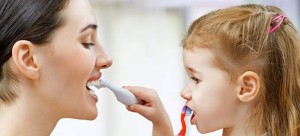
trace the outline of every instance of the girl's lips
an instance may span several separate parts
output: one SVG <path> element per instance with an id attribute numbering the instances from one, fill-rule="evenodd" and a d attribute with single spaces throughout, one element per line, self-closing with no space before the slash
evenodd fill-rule
<path id="1" fill-rule="evenodd" d="M 196 120 L 195 113 L 194 111 L 190 120 L 191 124 L 194 125 L 196 124 Z"/>

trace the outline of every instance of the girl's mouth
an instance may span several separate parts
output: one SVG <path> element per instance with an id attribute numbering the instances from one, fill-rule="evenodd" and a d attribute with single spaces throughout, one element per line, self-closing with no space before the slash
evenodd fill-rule
<path id="1" fill-rule="evenodd" d="M 190 119 L 190 123 L 193 125 L 197 124 L 196 123 L 196 120 L 195 113 L 194 111 Z"/>

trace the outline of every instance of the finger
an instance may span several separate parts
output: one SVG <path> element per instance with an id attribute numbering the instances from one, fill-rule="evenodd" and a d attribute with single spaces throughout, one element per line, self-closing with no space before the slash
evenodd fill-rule
<path id="1" fill-rule="evenodd" d="M 135 87 L 125 86 L 127 87 L 123 87 L 129 90 L 131 92 L 138 98 L 143 100 L 147 102 L 151 102 L 155 100 L 158 97 L 155 91 L 151 89 L 142 87 Z"/>
<path id="2" fill-rule="evenodd" d="M 133 104 L 135 105 L 131 105 L 127 107 L 128 110 L 134 112 L 138 113 L 147 118 L 149 115 L 150 113 L 151 115 L 151 107 L 143 106 L 144 105 Z"/>

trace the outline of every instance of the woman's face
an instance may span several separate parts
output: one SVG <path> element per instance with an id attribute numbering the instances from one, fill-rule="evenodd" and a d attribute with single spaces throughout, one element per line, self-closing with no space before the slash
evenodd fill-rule
<path id="1" fill-rule="evenodd" d="M 88 0 L 70 0 L 62 11 L 61 14 L 65 24 L 52 33 L 51 41 L 44 46 L 39 46 L 40 53 L 37 58 L 41 73 L 38 88 L 38 90 L 42 90 L 40 94 L 41 100 L 46 103 L 58 117 L 63 118 L 94 119 L 97 115 L 96 103 L 98 98 L 91 94 L 86 87 L 87 82 L 101 78 L 101 74 L 100 70 L 110 67 L 113 61 L 106 54 L 97 37 L 96 25 L 97 23 Z"/>
<path id="2" fill-rule="evenodd" d="M 181 93 L 183 98 L 187 99 L 187 105 L 193 112 L 191 120 L 192 124 L 197 126 L 198 131 L 202 133 L 206 133 L 218 130 L 224 128 L 232 127 L 235 120 L 236 113 L 238 100 L 236 96 L 235 85 L 231 81 L 230 77 L 227 72 L 222 70 L 216 66 L 213 53 L 209 49 L 203 48 L 196 48 L 193 50 L 184 50 L 183 54 L 183 58 L 186 71 L 189 77 L 189 82 Z"/>

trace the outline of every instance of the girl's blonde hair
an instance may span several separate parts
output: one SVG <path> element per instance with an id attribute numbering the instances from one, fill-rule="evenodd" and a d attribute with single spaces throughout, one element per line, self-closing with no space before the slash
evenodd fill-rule
<path id="1" fill-rule="evenodd" d="M 276 25 L 277 22 L 271 23 L 272 19 L 280 14 L 284 14 L 282 10 L 274 6 L 267 6 L 252 4 L 247 4 L 214 11 L 207 14 L 194 21 L 188 31 L 188 35 L 184 41 L 184 49 L 203 48 L 208 48 L 215 52 L 215 59 L 219 67 L 226 71 L 231 75 L 234 81 L 237 76 L 246 71 L 254 71 L 260 76 L 262 85 L 259 92 L 258 98 L 252 112 L 249 116 L 248 125 L 254 127 L 256 135 L 260 135 L 266 132 L 271 136 L 300 136 L 299 122 L 300 100 L 300 54 L 299 43 L 296 30 L 288 18 L 285 18 L 281 25 L 274 32 L 269 34 L 269 30 Z"/>

